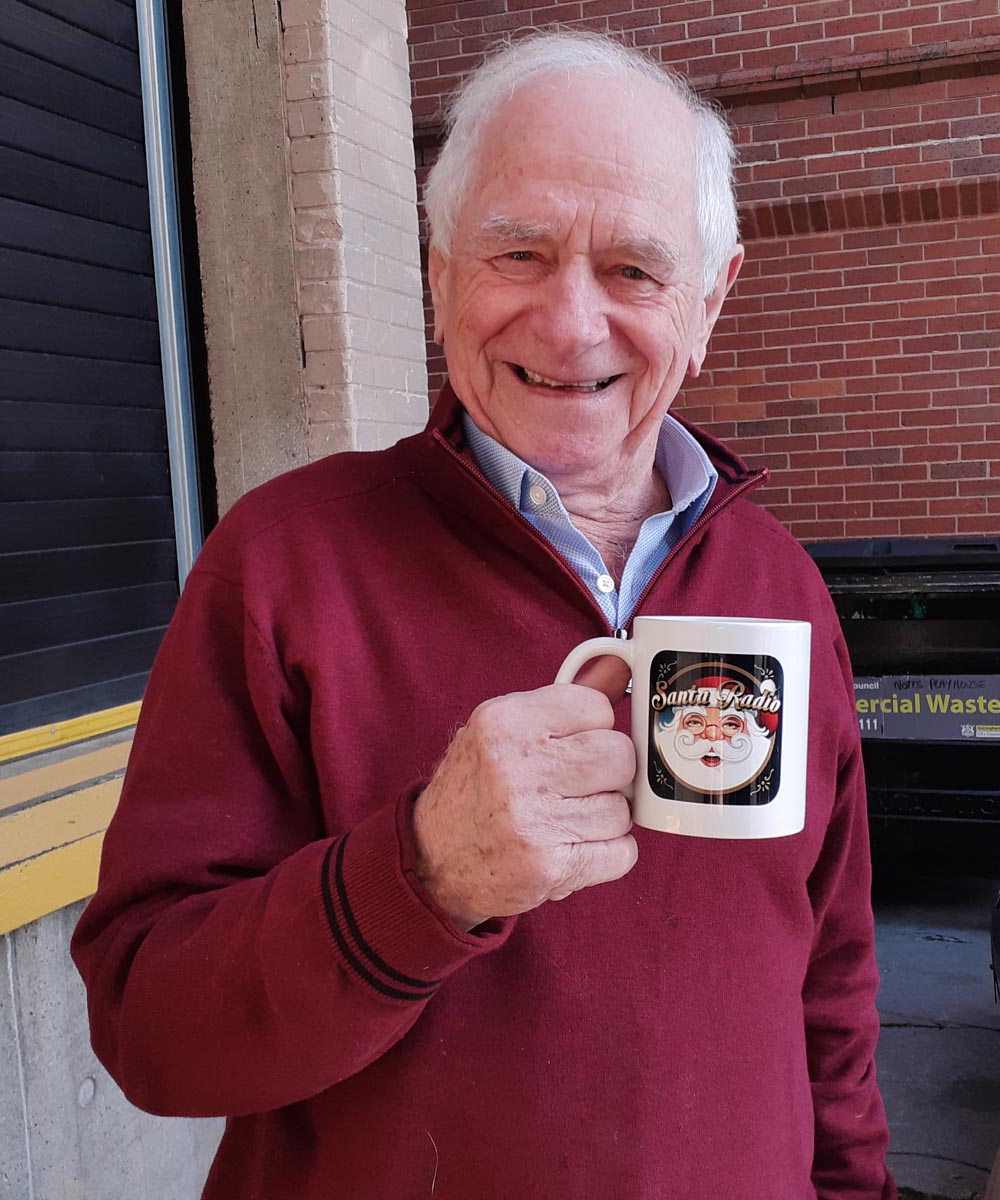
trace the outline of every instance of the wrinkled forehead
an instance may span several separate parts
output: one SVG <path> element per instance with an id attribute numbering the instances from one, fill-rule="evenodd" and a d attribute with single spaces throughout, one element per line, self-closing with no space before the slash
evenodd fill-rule
<path id="1" fill-rule="evenodd" d="M 472 180 L 460 216 L 481 223 L 483 209 L 530 221 L 532 215 L 519 209 L 534 193 L 544 197 L 546 182 L 562 187 L 575 185 L 599 198 L 617 193 L 633 198 L 637 205 L 673 212 L 693 207 L 695 180 L 695 119 L 682 100 L 653 80 L 560 72 L 529 79 L 493 109 L 482 130 Z"/>

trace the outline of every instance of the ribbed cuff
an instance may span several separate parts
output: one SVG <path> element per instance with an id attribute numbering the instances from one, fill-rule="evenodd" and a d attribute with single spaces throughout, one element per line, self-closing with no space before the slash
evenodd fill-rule
<path id="1" fill-rule="evenodd" d="M 398 801 L 371 814 L 344 836 L 333 841 L 324 856 L 321 882 L 324 909 L 339 955 L 346 968 L 369 987 L 389 999 L 423 1003 L 451 972 L 472 958 L 501 946 L 513 926 L 515 918 L 490 920 L 471 933 L 461 932 L 421 886 L 416 873 L 416 850 L 412 814 L 414 800 L 420 789 L 415 789 Z"/>

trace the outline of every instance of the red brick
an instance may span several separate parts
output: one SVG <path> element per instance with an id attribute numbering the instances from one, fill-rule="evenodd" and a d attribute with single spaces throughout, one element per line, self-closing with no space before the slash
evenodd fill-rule
<path id="1" fill-rule="evenodd" d="M 879 449 L 857 450 L 848 450 L 845 455 L 845 462 L 849 465 L 868 465 L 877 466 L 897 464 L 901 461 L 901 452 L 899 448 L 885 447 Z"/>
<path id="2" fill-rule="evenodd" d="M 898 429 L 900 425 L 900 413 L 893 411 L 876 411 L 871 412 L 849 413 L 844 417 L 846 428 L 851 429 Z"/>
<path id="3" fill-rule="evenodd" d="M 860 499 L 869 498 L 873 502 L 898 499 L 901 491 L 900 484 L 896 483 L 877 483 L 870 481 L 846 486 L 844 490 L 846 499 Z"/>
<path id="4" fill-rule="evenodd" d="M 898 480 L 903 483 L 922 481 L 927 477 L 928 467 L 924 464 L 908 462 L 901 464 L 873 467 L 874 478 L 879 481 L 886 480 Z"/>
<path id="5" fill-rule="evenodd" d="M 967 516 L 957 516 L 956 521 L 956 533 L 963 535 L 980 535 L 991 538 L 995 536 L 995 523 L 991 523 L 989 519 L 979 515 L 971 515 Z M 1000 511 L 1000 505 L 998 508 L 990 511 Z"/>
<path id="6" fill-rule="evenodd" d="M 898 501 L 884 501 L 879 504 L 878 512 L 879 516 L 902 517 L 911 517 L 928 515 L 929 510 L 927 500 L 902 500 Z M 935 504 L 935 513 L 941 514 L 940 507 Z"/>
<path id="7" fill-rule="evenodd" d="M 912 428 L 910 429 L 876 430 L 872 434 L 872 445 L 878 447 L 888 446 L 893 447 L 926 446 L 928 442 L 926 429 Z"/>
<path id="8" fill-rule="evenodd" d="M 899 525 L 900 536 L 906 536 L 948 534 L 956 531 L 956 519 L 941 517 L 899 518 Z"/>
<path id="9" fill-rule="evenodd" d="M 986 463 L 982 461 L 970 461 L 966 462 L 933 462 L 930 467 L 930 478 L 935 479 L 942 479 L 946 480 L 957 479 L 982 478 L 986 476 Z"/>

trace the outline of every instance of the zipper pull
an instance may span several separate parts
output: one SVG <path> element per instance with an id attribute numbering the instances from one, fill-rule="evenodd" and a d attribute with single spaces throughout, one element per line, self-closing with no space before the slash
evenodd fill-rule
<path id="1" fill-rule="evenodd" d="M 628 633 L 626 629 L 620 627 L 613 630 L 613 637 L 617 640 L 628 640 Z M 625 690 L 625 695 L 631 695 L 632 689 L 632 681 L 631 676 Z"/>

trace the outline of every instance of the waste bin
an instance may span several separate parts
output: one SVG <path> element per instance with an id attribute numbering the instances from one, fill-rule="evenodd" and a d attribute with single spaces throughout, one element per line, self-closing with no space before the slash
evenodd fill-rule
<path id="1" fill-rule="evenodd" d="M 855 702 L 863 745 L 870 814 L 883 818 L 1000 823 L 1000 540 L 877 539 L 807 545 L 830 590 L 852 659 L 855 681 Z"/>

